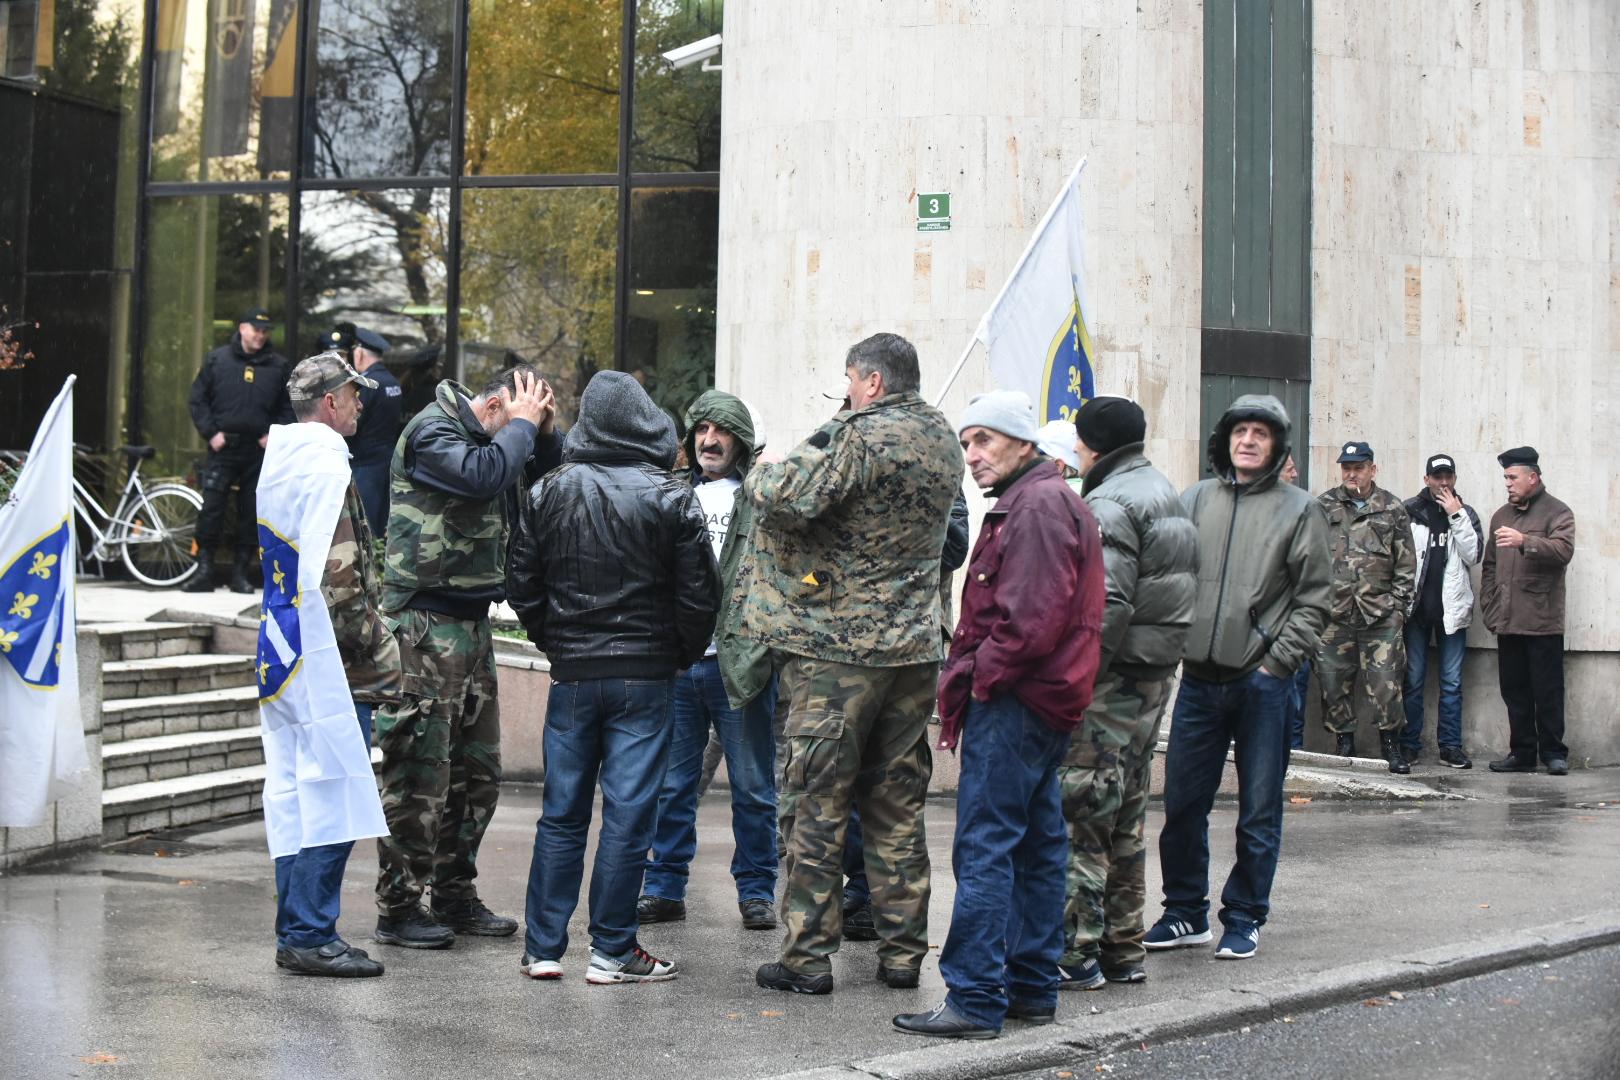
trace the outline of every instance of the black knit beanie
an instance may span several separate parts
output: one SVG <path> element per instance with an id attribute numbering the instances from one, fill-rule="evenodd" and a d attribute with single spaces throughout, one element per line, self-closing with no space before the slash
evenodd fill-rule
<path id="1" fill-rule="evenodd" d="M 1077 434 L 1087 447 L 1099 455 L 1105 455 L 1123 446 L 1144 441 L 1146 428 L 1143 410 L 1133 400 L 1117 397 L 1098 397 L 1086 401 L 1077 413 L 1075 423 Z"/>

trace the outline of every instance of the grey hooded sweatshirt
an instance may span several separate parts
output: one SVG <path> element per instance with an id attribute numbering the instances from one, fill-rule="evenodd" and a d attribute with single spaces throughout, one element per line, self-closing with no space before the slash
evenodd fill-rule
<path id="1" fill-rule="evenodd" d="M 1229 407 L 1211 435 L 1208 450 L 1215 477 L 1195 484 L 1181 496 L 1197 530 L 1200 557 L 1194 618 L 1184 646 L 1184 673 L 1213 683 L 1236 680 L 1263 665 L 1271 675 L 1286 679 L 1314 655 L 1332 604 L 1332 574 L 1326 520 L 1316 500 L 1298 486 L 1280 483 L 1279 474 L 1289 454 L 1290 421 L 1280 401 L 1269 395 L 1242 395 Z M 1229 452 L 1231 430 L 1240 420 L 1258 419 L 1270 424 L 1275 435 L 1273 458 L 1264 474 L 1248 483 L 1238 483 Z"/>

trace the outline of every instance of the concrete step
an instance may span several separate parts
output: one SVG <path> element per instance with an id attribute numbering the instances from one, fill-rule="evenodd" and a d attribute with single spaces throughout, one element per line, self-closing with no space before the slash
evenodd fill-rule
<path id="1" fill-rule="evenodd" d="M 260 808 L 265 765 L 260 764 L 233 769 L 134 784 L 103 791 L 103 840 L 117 840 L 133 834 L 211 822 L 249 813 Z"/>
<path id="2" fill-rule="evenodd" d="M 102 744 L 103 790 L 150 782 L 224 771 L 263 764 L 264 759 L 259 726 L 156 736 Z"/>
<path id="3" fill-rule="evenodd" d="M 86 618 L 82 628 L 94 630 L 100 637 L 104 661 L 127 661 L 207 652 L 213 639 L 213 627 L 203 624 L 167 622 L 94 622 Z"/>
<path id="4" fill-rule="evenodd" d="M 118 700 L 192 693 L 251 685 L 253 678 L 253 657 L 249 655 L 188 654 L 144 659 L 111 661 L 103 664 L 103 694 L 105 699 Z"/>
<path id="5" fill-rule="evenodd" d="M 155 736 L 256 727 L 259 721 L 257 687 L 251 684 L 208 691 L 104 701 L 102 711 L 102 738 L 104 743 L 113 743 Z"/>
<path id="6" fill-rule="evenodd" d="M 103 841 L 113 841 L 141 833 L 220 821 L 261 810 L 265 767 L 263 763 L 131 784 L 102 791 Z M 381 762 L 381 751 L 374 748 L 370 754 L 374 767 Z"/>

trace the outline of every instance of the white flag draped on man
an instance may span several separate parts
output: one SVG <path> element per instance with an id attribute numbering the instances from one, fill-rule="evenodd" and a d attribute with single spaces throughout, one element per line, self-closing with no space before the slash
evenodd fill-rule
<path id="1" fill-rule="evenodd" d="M 344 439 L 322 423 L 303 423 L 271 427 L 257 491 L 258 535 L 265 578 L 255 672 L 259 694 L 266 772 L 263 801 L 271 857 L 294 854 L 302 849 L 385 835 L 388 831 L 371 766 L 369 748 L 364 745 L 328 611 L 320 590 L 330 546 L 351 476 Z"/>
<path id="2" fill-rule="evenodd" d="M 46 807 L 60 795 L 65 784 L 87 767 L 77 676 L 72 489 L 72 390 L 75 377 L 71 376 L 47 411 L 9 496 L 0 507 L 0 826 L 25 827 L 42 824 Z"/>
<path id="3" fill-rule="evenodd" d="M 1089 328 L 1084 273 L 1082 219 L 1079 183 L 1085 160 L 1081 161 L 1042 220 L 1006 284 L 981 320 L 974 336 L 987 347 L 991 370 L 999 388 L 1024 391 L 1035 406 L 1038 426 L 1054 420 L 1072 420 L 1083 402 L 1095 396 L 1092 343 Z"/>

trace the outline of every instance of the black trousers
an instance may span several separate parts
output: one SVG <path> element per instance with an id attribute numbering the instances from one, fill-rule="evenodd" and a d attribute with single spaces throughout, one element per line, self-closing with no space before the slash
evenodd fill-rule
<path id="1" fill-rule="evenodd" d="M 200 550 L 206 554 L 221 546 L 226 507 L 233 485 L 237 485 L 236 504 L 236 543 L 238 557 L 249 557 L 257 549 L 256 488 L 265 452 L 250 436 L 228 436 L 232 441 L 219 451 L 210 451 L 201 477 L 203 500 L 198 522 L 197 533 Z"/>
<path id="2" fill-rule="evenodd" d="M 1502 697 L 1507 708 L 1510 728 L 1510 753 L 1524 762 L 1569 757 L 1564 741 L 1564 686 L 1563 667 L 1564 639 L 1562 635 L 1504 635 L 1498 636 L 1499 682 Z"/>

